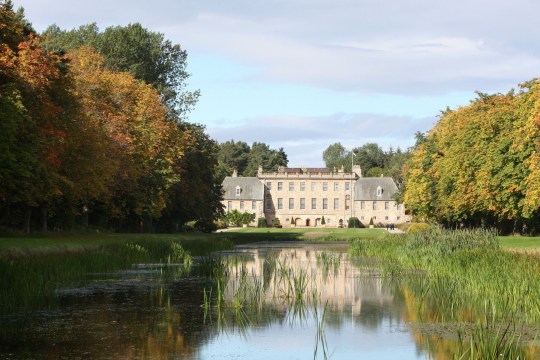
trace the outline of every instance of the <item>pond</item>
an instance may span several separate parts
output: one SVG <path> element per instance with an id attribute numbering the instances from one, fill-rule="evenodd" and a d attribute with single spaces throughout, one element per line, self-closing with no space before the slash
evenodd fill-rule
<path id="1" fill-rule="evenodd" d="M 145 359 L 327 359 L 356 359 L 360 358 L 403 359 L 450 358 L 456 341 L 454 329 L 430 331 L 429 324 L 420 326 L 411 296 L 397 282 L 381 277 L 369 260 L 349 260 L 343 244 L 262 243 L 237 247 L 234 251 L 222 252 L 211 258 L 194 258 L 192 264 L 136 264 L 121 271 L 86 274 L 81 278 L 59 287 L 54 294 L 56 302 L 44 301 L 46 305 L 3 312 L 0 318 L 0 359 Z"/>

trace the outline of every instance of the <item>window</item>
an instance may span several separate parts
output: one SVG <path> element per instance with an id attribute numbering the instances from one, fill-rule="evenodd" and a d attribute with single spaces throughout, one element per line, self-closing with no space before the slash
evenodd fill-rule
<path id="1" fill-rule="evenodd" d="M 336 182 L 334 184 L 334 191 L 339 191 L 339 184 L 340 183 Z"/>
<path id="2" fill-rule="evenodd" d="M 305 182 L 300 182 L 300 191 L 305 191 Z"/>
<path id="3" fill-rule="evenodd" d="M 375 216 L 373 216 L 373 220 L 376 220 L 378 218 Z"/>
<path id="4" fill-rule="evenodd" d="M 300 209 L 303 210 L 304 210 L 306 205 L 305 200 L 305 198 L 301 198 L 300 201 Z"/>
<path id="5" fill-rule="evenodd" d="M 311 209 L 315 210 L 317 207 L 317 201 L 316 201 L 317 199 L 316 198 L 312 198 L 311 201 Z"/>
<path id="6" fill-rule="evenodd" d="M 282 198 L 278 198 L 278 208 L 279 210 L 283 209 L 283 200 Z"/>
<path id="7" fill-rule="evenodd" d="M 385 216 L 385 220 L 389 220 L 389 217 L 387 216 Z"/>
<path id="8" fill-rule="evenodd" d="M 385 202 L 385 210 L 389 210 L 390 208 L 389 202 Z"/>
<path id="9" fill-rule="evenodd" d="M 323 182 L 323 191 L 328 191 L 328 184 L 327 182 Z"/>
<path id="10" fill-rule="evenodd" d="M 294 208 L 294 198 L 289 198 L 289 210 L 293 210 Z"/>
<path id="11" fill-rule="evenodd" d="M 230 210 L 232 210 L 232 201 L 228 201 L 227 205 L 227 209 Z"/>
<path id="12" fill-rule="evenodd" d="M 312 182 L 311 185 L 311 191 L 317 191 L 317 184 L 316 182 Z"/>
<path id="13" fill-rule="evenodd" d="M 382 195 L 382 189 L 379 185 L 377 188 L 377 197 L 383 196 Z"/>
<path id="14" fill-rule="evenodd" d="M 350 190 L 350 183 L 348 182 L 346 183 L 345 184 L 345 190 L 348 191 Z"/>
<path id="15" fill-rule="evenodd" d="M 277 187 L 278 185 L 278 191 L 282 191 L 283 187 L 283 182 L 278 182 L 277 185 L 278 183 Z"/>
<path id="16" fill-rule="evenodd" d="M 339 198 L 334 198 L 334 210 L 339 210 Z"/>
<path id="17" fill-rule="evenodd" d="M 328 208 L 328 198 L 323 198 L 323 210 L 327 210 Z"/>
<path id="18" fill-rule="evenodd" d="M 289 182 L 289 191 L 293 191 L 295 190 L 294 183 L 295 182 Z"/>
<path id="19" fill-rule="evenodd" d="M 267 182 L 266 185 L 268 189 L 268 190 L 272 190 L 272 183 L 271 182 Z"/>
<path id="20" fill-rule="evenodd" d="M 373 204 L 373 210 L 377 210 L 377 202 L 374 201 Z"/>
<path id="21" fill-rule="evenodd" d="M 239 196 L 241 193 L 241 188 L 242 187 L 238 186 L 236 188 L 236 196 Z"/>
<path id="22" fill-rule="evenodd" d="M 360 209 L 363 210 L 365 209 L 365 201 L 361 201 L 360 204 Z"/>
<path id="23" fill-rule="evenodd" d="M 271 210 L 271 201 L 270 203 L 269 199 L 267 199 L 266 204 L 266 210 Z"/>
<path id="24" fill-rule="evenodd" d="M 252 201 L 252 210 L 256 210 L 257 206 L 256 205 L 256 201 Z"/>
<path id="25" fill-rule="evenodd" d="M 244 210 L 244 201 L 240 201 L 240 210 Z"/>
<path id="26" fill-rule="evenodd" d="M 397 221 L 400 221 L 401 219 L 401 217 L 399 216 L 397 216 Z"/>
<path id="27" fill-rule="evenodd" d="M 345 197 L 346 200 L 350 200 L 350 196 L 348 193 Z"/>

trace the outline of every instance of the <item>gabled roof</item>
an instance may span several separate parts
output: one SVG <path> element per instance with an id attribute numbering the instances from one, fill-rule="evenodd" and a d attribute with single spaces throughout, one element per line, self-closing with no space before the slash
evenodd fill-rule
<path id="1" fill-rule="evenodd" d="M 366 178 L 360 178 L 356 181 L 355 186 L 354 200 L 364 200 L 373 201 L 382 200 L 386 201 L 393 200 L 393 195 L 397 193 L 398 189 L 394 181 L 391 177 L 368 177 Z M 381 196 L 377 196 L 377 189 L 380 185 L 382 192 Z"/>
<path id="2" fill-rule="evenodd" d="M 224 200 L 250 200 L 255 201 L 264 199 L 264 187 L 262 183 L 255 177 L 226 177 L 222 183 L 222 187 L 224 191 Z M 236 188 L 239 186 L 241 190 L 240 195 L 236 196 Z"/>

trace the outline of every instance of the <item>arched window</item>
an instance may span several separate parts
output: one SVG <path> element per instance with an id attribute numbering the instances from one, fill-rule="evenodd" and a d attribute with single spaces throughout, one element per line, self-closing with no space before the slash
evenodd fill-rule
<path id="1" fill-rule="evenodd" d="M 377 197 L 383 196 L 382 195 L 382 190 L 381 186 L 378 186 L 377 189 Z"/>
<path id="2" fill-rule="evenodd" d="M 236 189 L 236 196 L 239 196 L 241 194 L 241 190 L 242 190 L 240 186 L 237 186 Z"/>

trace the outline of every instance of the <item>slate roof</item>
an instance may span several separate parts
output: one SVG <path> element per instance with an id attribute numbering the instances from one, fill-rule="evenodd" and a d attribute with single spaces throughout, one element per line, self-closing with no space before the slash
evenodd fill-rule
<path id="1" fill-rule="evenodd" d="M 224 200 L 251 200 L 255 201 L 264 199 L 264 185 L 255 177 L 226 177 L 222 183 L 222 187 L 224 191 Z M 240 185 L 241 191 L 239 196 L 236 195 L 236 187 Z"/>
<path id="2" fill-rule="evenodd" d="M 355 186 L 354 200 L 363 200 L 374 201 L 378 200 L 389 201 L 393 200 L 393 196 L 398 190 L 397 186 L 391 177 L 368 177 L 364 178 L 360 178 L 356 181 Z M 377 197 L 377 188 L 380 186 L 382 189 L 382 195 Z"/>

